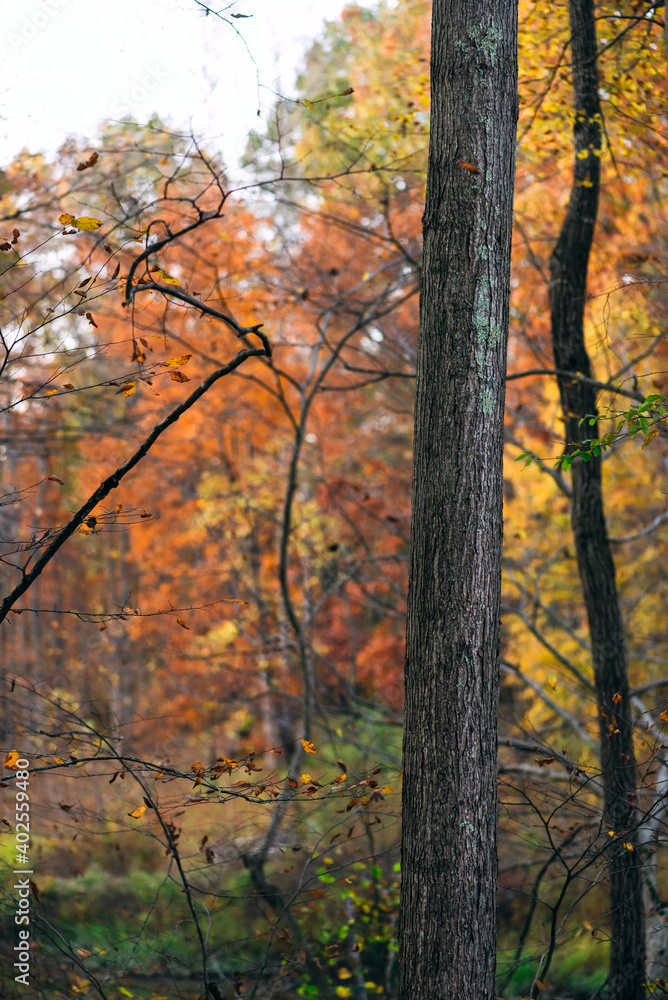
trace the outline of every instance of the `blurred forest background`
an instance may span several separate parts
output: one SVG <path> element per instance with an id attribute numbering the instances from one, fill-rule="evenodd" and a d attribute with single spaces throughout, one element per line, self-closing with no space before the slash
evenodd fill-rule
<path id="1" fill-rule="evenodd" d="M 53 159 L 24 152 L 0 173 L 2 337 L 0 348 L 0 581 L 6 599 L 90 495 L 204 379 L 245 349 L 254 351 L 181 416 L 94 509 L 6 613 L 0 631 L 2 748 L 30 757 L 35 996 L 57 997 L 288 997 L 356 999 L 395 995 L 405 603 L 410 516 L 412 409 L 429 108 L 429 4 L 389 0 L 369 9 L 350 5 L 311 48 L 294 99 L 277 101 L 272 128 L 252 138 L 245 153 L 246 184 L 232 188 L 215 151 L 161 123 L 108 124 L 96 140 L 69 141 Z M 520 98 L 506 428 L 504 601 L 499 766 L 499 996 L 604 997 L 610 920 L 602 851 L 616 832 L 602 826 L 597 714 L 585 611 L 571 534 L 569 470 L 558 463 L 566 442 L 549 338 L 548 261 L 562 222 L 573 168 L 568 5 L 524 0 L 520 4 Z M 596 4 L 604 133 L 602 198 L 588 287 L 588 342 L 602 419 L 605 503 L 625 621 L 628 648 L 643 821 L 639 833 L 648 923 L 660 932 L 668 916 L 665 858 L 668 599 L 665 398 L 668 393 L 668 187 L 663 9 L 622 0 Z M 14 868 L 13 788 L 3 781 L 2 863 Z M 2 959 L 12 966 L 14 905 L 9 874 L 3 880 Z M 653 989 L 661 995 L 668 971 L 655 964 Z"/>

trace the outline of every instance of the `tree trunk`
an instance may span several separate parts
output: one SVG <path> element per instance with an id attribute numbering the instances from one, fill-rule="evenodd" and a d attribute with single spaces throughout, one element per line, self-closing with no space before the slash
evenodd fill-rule
<path id="1" fill-rule="evenodd" d="M 515 5 L 501 0 L 434 0 L 432 29 L 431 132 L 426 200 L 416 394 L 413 494 L 406 658 L 401 911 L 399 924 L 400 1000 L 492 1000 L 495 996 L 496 882 L 496 773 L 502 524 L 502 453 L 517 99 L 517 14 Z"/>
<path id="2" fill-rule="evenodd" d="M 616 835 L 609 844 L 607 860 L 611 895 L 611 951 L 609 989 L 610 1000 L 640 1000 L 644 995 L 644 927 L 642 889 L 638 854 L 622 845 L 636 846 L 636 777 L 624 631 L 603 507 L 600 458 L 592 457 L 587 463 L 577 458 L 571 466 L 573 495 L 571 519 L 589 625 L 600 728 L 600 753 L 605 805 L 605 832 L 614 831 Z M 598 208 L 602 122 L 598 93 L 597 50 L 593 0 L 569 0 L 574 108 L 574 180 L 566 217 L 550 263 L 550 300 L 555 368 L 592 375 L 584 337 L 584 312 L 588 262 Z M 595 391 L 590 385 L 560 377 L 559 384 L 568 452 L 588 438 L 598 436 L 597 424 L 580 423 L 580 418 L 597 412 Z"/>

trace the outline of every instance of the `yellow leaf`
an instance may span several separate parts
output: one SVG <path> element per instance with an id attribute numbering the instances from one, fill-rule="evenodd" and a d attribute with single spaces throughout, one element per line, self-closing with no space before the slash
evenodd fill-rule
<path id="1" fill-rule="evenodd" d="M 185 629 L 190 630 L 190 626 L 186 624 L 186 623 L 181 617 L 177 617 L 177 622 L 181 627 Z"/>
<path id="2" fill-rule="evenodd" d="M 393 790 L 391 786 L 387 785 L 386 785 L 382 787 L 380 791 L 384 794 L 392 794 Z"/>
<path id="3" fill-rule="evenodd" d="M 170 371 L 170 378 L 174 381 L 180 383 L 184 383 L 190 381 L 190 378 L 182 372 L 176 370 Z"/>
<path id="4" fill-rule="evenodd" d="M 62 225 L 67 226 L 71 224 L 71 223 L 75 221 L 75 216 L 68 214 L 61 214 L 59 217 L 59 221 Z"/>
<path id="5" fill-rule="evenodd" d="M 100 228 L 103 224 L 101 220 L 91 217 L 80 217 L 75 219 L 73 224 L 81 231 L 94 231 Z"/>
<path id="6" fill-rule="evenodd" d="M 633 845 L 629 843 L 623 842 L 623 847 L 627 850 L 632 852 L 634 851 L 634 847 Z"/>
<path id="7" fill-rule="evenodd" d="M 132 395 L 136 392 L 136 381 L 130 381 L 123 384 L 119 390 L 118 394 L 122 393 L 124 397 L 128 397 Z"/>
<path id="8" fill-rule="evenodd" d="M 304 99 L 304 105 L 310 110 L 314 110 L 315 105 L 309 100 L 305 98 Z"/>
<path id="9" fill-rule="evenodd" d="M 131 817 L 136 819 L 140 819 L 146 811 L 147 807 L 145 804 L 138 807 L 127 815 Z"/>
<path id="10" fill-rule="evenodd" d="M 312 779 L 311 775 L 307 773 L 303 773 L 300 777 L 300 783 L 302 784 L 306 784 L 311 783 Z"/>
<path id="11" fill-rule="evenodd" d="M 303 748 L 306 753 L 310 753 L 314 754 L 317 753 L 317 750 L 313 744 L 309 741 L 303 738 L 302 737 L 301 741 Z"/>
<path id="12" fill-rule="evenodd" d="M 49 396 L 57 393 L 60 391 L 57 389 L 53 389 L 51 390 L 50 390 L 44 395 Z"/>
<path id="13" fill-rule="evenodd" d="M 347 979 L 352 978 L 352 974 L 346 967 L 339 969 L 338 974 L 338 979 Z"/>
<path id="14" fill-rule="evenodd" d="M 548 680 L 550 685 L 553 690 L 556 690 L 557 682 L 557 678 L 555 674 L 554 673 L 549 676 Z"/>
<path id="15" fill-rule="evenodd" d="M 20 754 L 16 751 L 8 752 L 5 761 L 5 768 L 10 769 L 16 769 L 17 762 L 20 758 Z"/>
<path id="16" fill-rule="evenodd" d="M 168 360 L 163 364 L 173 367 L 180 367 L 184 365 L 189 361 L 192 356 L 190 353 L 185 355 L 179 356 Z"/>
<path id="17" fill-rule="evenodd" d="M 63 764 L 66 762 L 62 759 L 54 756 L 53 759 L 54 762 L 58 764 Z"/>
<path id="18" fill-rule="evenodd" d="M 643 451 L 659 433 L 657 428 L 655 428 L 648 433 L 645 437 L 642 446 Z"/>
<path id="19" fill-rule="evenodd" d="M 164 283 L 172 285 L 179 286 L 179 281 L 174 277 L 163 271 L 158 272 Z"/>

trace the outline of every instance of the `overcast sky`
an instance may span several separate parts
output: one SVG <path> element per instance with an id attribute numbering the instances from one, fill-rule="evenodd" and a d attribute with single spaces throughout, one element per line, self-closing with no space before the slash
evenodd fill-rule
<path id="1" fill-rule="evenodd" d="M 3 28 L 0 43 L 4 82 L 0 84 L 0 165 L 6 164 L 20 149 L 53 152 L 69 134 L 94 139 L 100 122 L 106 118 L 147 120 L 155 111 L 177 130 L 192 129 L 221 151 L 230 167 L 241 157 L 249 131 L 260 128 L 274 101 L 271 92 L 257 86 L 257 72 L 261 84 L 290 93 L 310 40 L 320 35 L 324 20 L 338 18 L 346 0 L 239 0 L 213 8 L 253 16 L 231 20 L 247 44 L 226 24 L 204 13 L 193 0 L 16 0 L 3 6 Z M 257 118 L 258 102 L 264 117 Z"/>

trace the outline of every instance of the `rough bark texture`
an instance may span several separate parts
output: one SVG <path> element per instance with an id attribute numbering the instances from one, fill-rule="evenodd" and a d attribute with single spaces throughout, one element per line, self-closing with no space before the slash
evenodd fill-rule
<path id="1" fill-rule="evenodd" d="M 508 0 L 434 0 L 432 29 L 431 132 L 426 203 L 416 395 L 411 555 L 407 631 L 403 798 L 402 888 L 400 920 L 400 1000 L 492 1000 L 495 996 L 496 883 L 496 781 L 502 515 L 502 449 L 517 99 L 517 11 Z"/>
<path id="2" fill-rule="evenodd" d="M 579 570 L 588 618 L 601 734 L 600 755 L 605 794 L 605 828 L 618 834 L 609 846 L 607 859 L 611 894 L 611 948 L 609 1000 L 638 1000 L 646 995 L 643 988 L 645 948 L 642 891 L 638 852 L 625 849 L 622 842 L 636 844 L 636 780 L 624 630 L 603 506 L 600 458 L 585 462 L 576 458 L 572 466 L 573 501 L 571 515 Z M 550 300 L 555 368 L 591 376 L 591 369 L 584 336 L 584 313 L 588 263 L 598 208 L 602 122 L 599 102 L 596 57 L 597 49 L 593 0 L 569 0 L 573 77 L 575 166 L 573 187 L 563 228 L 551 258 Z M 559 377 L 559 388 L 569 448 L 598 435 L 597 425 L 579 424 L 580 417 L 596 413 L 596 398 L 593 386 Z"/>

